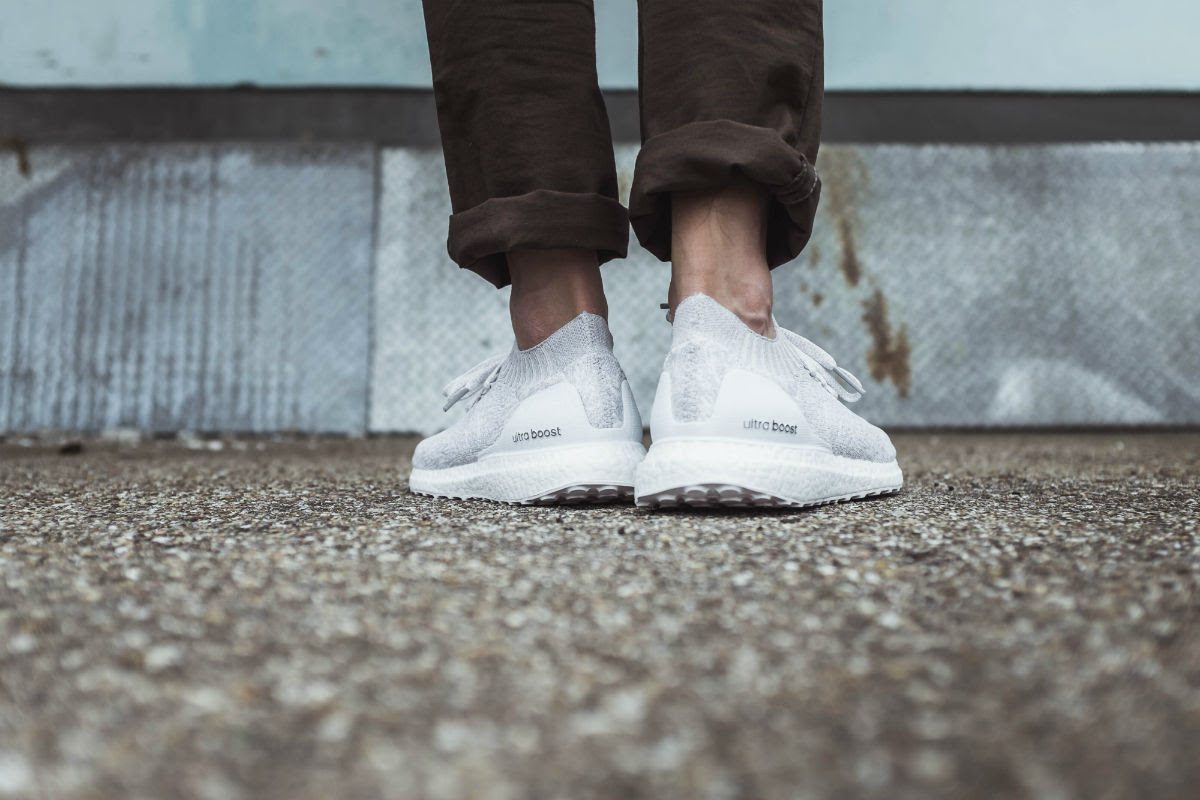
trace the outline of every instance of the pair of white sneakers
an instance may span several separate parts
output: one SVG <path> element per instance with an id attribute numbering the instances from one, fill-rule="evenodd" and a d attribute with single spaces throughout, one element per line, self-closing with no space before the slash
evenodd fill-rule
<path id="1" fill-rule="evenodd" d="M 813 342 L 777 326 L 774 339 L 754 333 L 736 315 L 706 295 L 692 295 L 681 302 L 674 315 L 672 344 L 661 374 L 651 416 L 651 448 L 644 449 L 642 422 L 626 378 L 612 351 L 612 337 L 603 318 L 584 312 L 537 346 L 488 359 L 446 386 L 447 409 L 462 400 L 469 404 L 466 415 L 448 429 L 421 442 L 414 453 L 410 487 L 415 493 L 452 498 L 477 498 L 524 504 L 618 501 L 632 497 L 643 507 L 712 506 L 804 507 L 899 491 L 903 479 L 890 438 L 842 405 L 860 398 L 863 386 Z"/>

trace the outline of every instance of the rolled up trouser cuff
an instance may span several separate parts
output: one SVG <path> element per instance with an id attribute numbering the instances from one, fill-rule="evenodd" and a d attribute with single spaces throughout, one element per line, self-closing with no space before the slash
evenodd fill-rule
<path id="1" fill-rule="evenodd" d="M 718 189 L 741 177 L 765 186 L 770 194 L 767 227 L 767 260 L 771 268 L 797 257 L 811 236 L 821 186 L 818 175 L 806 157 L 775 130 L 726 120 L 714 120 L 691 123 L 647 139 L 637 159 L 629 206 L 630 222 L 642 246 L 665 262 L 671 255 L 671 193 Z"/>
<path id="2" fill-rule="evenodd" d="M 597 193 L 576 193 L 547 190 L 539 190 L 516 196 L 492 198 L 450 217 L 448 249 L 452 259 L 462 267 L 474 271 L 498 287 L 510 284 L 506 253 L 519 249 L 577 248 L 597 251 L 600 263 L 626 255 L 628 244 L 628 213 L 617 200 Z"/>

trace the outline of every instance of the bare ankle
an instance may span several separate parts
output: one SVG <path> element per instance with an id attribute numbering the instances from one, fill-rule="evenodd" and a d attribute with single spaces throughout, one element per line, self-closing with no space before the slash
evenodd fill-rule
<path id="1" fill-rule="evenodd" d="M 596 254 L 592 251 L 566 249 L 513 251 L 507 255 L 512 284 L 510 299 L 510 314 L 518 348 L 525 349 L 535 346 L 583 312 L 589 312 L 607 318 L 608 310 Z"/>
<path id="2" fill-rule="evenodd" d="M 764 286 L 745 282 L 709 281 L 686 279 L 679 281 L 673 279 L 669 293 L 668 303 L 672 317 L 679 303 L 688 296 L 699 294 L 707 295 L 735 314 L 752 330 L 764 336 L 770 337 L 774 335 L 773 318 L 773 301 L 769 273 Z"/>
<path id="3" fill-rule="evenodd" d="M 766 260 L 766 192 L 749 182 L 740 181 L 713 192 L 676 194 L 672 199 L 672 278 L 669 299 L 672 316 L 679 302 L 689 295 L 700 293 L 708 295 L 737 315 L 750 328 L 763 335 L 773 336 L 772 311 L 773 293 L 770 272 Z"/>
<path id="4" fill-rule="evenodd" d="M 752 330 L 764 336 L 773 337 L 774 333 L 772 299 L 769 291 L 763 296 L 740 294 L 727 295 L 723 297 L 713 297 L 719 302 L 735 314 Z"/>

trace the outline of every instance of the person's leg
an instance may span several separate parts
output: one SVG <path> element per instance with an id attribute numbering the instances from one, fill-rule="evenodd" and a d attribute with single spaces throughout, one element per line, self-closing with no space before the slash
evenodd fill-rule
<path id="1" fill-rule="evenodd" d="M 672 264 L 672 345 L 664 364 L 651 417 L 652 447 L 636 473 L 635 492 L 639 506 L 720 505 L 807 506 L 898 490 L 903 478 L 888 436 L 841 405 L 859 398 L 862 385 L 814 343 L 773 324 L 770 268 L 796 257 L 810 237 L 820 186 L 813 166 L 819 141 L 822 83 L 821 0 L 641 0 L 643 144 L 630 201 L 631 221 L 644 247 Z"/>
<path id="2" fill-rule="evenodd" d="M 772 305 L 769 269 L 795 257 L 808 241 L 819 195 L 819 182 L 813 167 L 819 143 L 823 80 L 821 0 L 640 0 L 641 59 L 640 82 L 643 142 L 630 199 L 631 221 L 642 244 L 659 258 L 672 261 L 671 309 L 684 297 L 705 292 L 736 313 L 757 332 L 768 333 Z"/>
<path id="3" fill-rule="evenodd" d="M 452 259 L 500 287 L 512 283 L 514 328 L 521 347 L 528 347 L 582 311 L 604 311 L 598 265 L 626 253 L 628 234 L 627 213 L 617 200 L 617 183 L 609 124 L 596 79 L 593 4 L 585 0 L 423 0 L 436 99 L 452 204 L 448 246 Z"/>
<path id="4" fill-rule="evenodd" d="M 448 248 L 453 260 L 499 286 L 512 285 L 510 308 L 517 346 L 470 369 L 445 385 L 446 409 L 465 405 L 465 413 L 441 432 L 422 440 L 414 452 L 409 488 L 418 494 L 524 503 L 611 501 L 631 496 L 634 470 L 644 454 L 641 419 L 613 349 L 599 269 L 602 262 L 626 254 L 629 218 L 617 198 L 617 182 L 608 121 L 596 80 L 593 7 L 588 0 L 424 0 L 436 97 L 452 202 Z"/>
<path id="5" fill-rule="evenodd" d="M 540 342 L 584 311 L 607 319 L 608 309 L 601 279 L 598 259 L 594 250 L 549 249 L 512 251 L 508 255 L 512 284 L 510 299 L 510 314 L 518 346 L 525 350 Z"/>

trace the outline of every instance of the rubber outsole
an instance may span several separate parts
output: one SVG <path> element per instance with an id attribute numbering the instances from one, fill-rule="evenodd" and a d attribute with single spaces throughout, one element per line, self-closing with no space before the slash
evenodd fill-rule
<path id="1" fill-rule="evenodd" d="M 635 478 L 636 504 L 645 508 L 705 507 L 721 506 L 806 508 L 897 492 L 903 485 L 903 476 L 896 462 L 876 462 L 840 456 L 818 447 L 800 447 L 725 439 L 694 438 L 657 441 L 638 468 Z"/>
<path id="2" fill-rule="evenodd" d="M 523 505 L 565 505 L 602 504 L 633 501 L 633 486 L 601 485 L 580 485 L 565 488 L 532 500 L 524 501 Z"/>
<path id="3" fill-rule="evenodd" d="M 441 469 L 413 469 L 409 477 L 409 488 L 414 494 L 453 499 L 480 499 L 516 505 L 593 504 L 627 501 L 632 500 L 635 470 L 645 452 L 640 442 L 616 441 L 546 449 L 520 453 L 502 453 L 460 466 Z"/>
<path id="4" fill-rule="evenodd" d="M 446 499 L 486 499 L 492 502 L 500 502 L 516 505 L 534 506 L 541 505 L 597 505 L 633 501 L 633 486 L 611 485 L 579 485 L 567 487 L 534 498 L 518 501 L 491 500 L 487 498 L 462 498 L 455 496 L 413 491 L 417 494 Z"/>
<path id="5" fill-rule="evenodd" d="M 878 489 L 811 501 L 800 502 L 738 486 L 727 484 L 702 484 L 685 486 L 637 497 L 637 506 L 645 508 L 672 509 L 681 507 L 698 508 L 810 508 L 897 493 L 900 487 Z"/>

